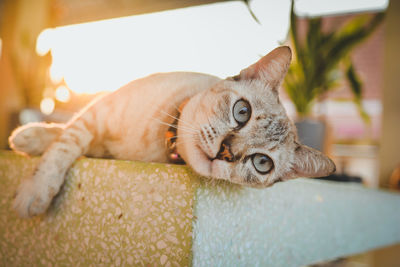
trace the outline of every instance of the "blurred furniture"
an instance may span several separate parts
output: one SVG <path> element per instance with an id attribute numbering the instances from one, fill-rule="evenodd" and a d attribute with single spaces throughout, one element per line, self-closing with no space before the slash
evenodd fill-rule
<path id="1" fill-rule="evenodd" d="M 383 110 L 382 123 L 382 132 L 380 140 L 380 154 L 379 158 L 380 164 L 380 168 L 379 173 L 381 186 L 388 186 L 391 173 L 400 161 L 400 154 L 399 150 L 400 146 L 400 107 L 399 103 L 400 99 L 400 91 L 398 86 L 400 83 L 400 54 L 398 50 L 400 46 L 400 37 L 398 24 L 400 26 L 400 1 L 390 1 L 387 13 L 385 33 L 385 50 L 384 81 L 382 97 Z"/>
<path id="2" fill-rule="evenodd" d="M 344 174 L 352 176 L 357 176 L 361 177 L 365 185 L 372 187 L 378 187 L 379 183 L 378 152 L 378 146 L 374 145 L 360 144 L 333 144 L 332 147 L 332 156 L 334 159 L 337 166 L 337 174 Z"/>
<path id="3" fill-rule="evenodd" d="M 400 192 L 400 162 L 397 167 L 394 169 L 390 178 L 390 188 L 392 189 L 399 190 Z"/>

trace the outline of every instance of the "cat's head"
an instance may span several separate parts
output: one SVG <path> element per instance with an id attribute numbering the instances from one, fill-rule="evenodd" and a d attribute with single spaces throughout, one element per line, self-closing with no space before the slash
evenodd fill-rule
<path id="1" fill-rule="evenodd" d="M 326 176 L 335 170 L 335 164 L 320 152 L 299 143 L 294 125 L 287 116 L 286 112 L 279 99 L 278 92 L 279 87 L 288 69 L 291 59 L 291 51 L 289 47 L 278 47 L 254 64 L 241 71 L 239 75 L 221 81 L 211 88 L 191 98 L 182 111 L 181 117 L 182 121 L 178 125 L 178 152 L 186 162 L 198 173 L 204 176 L 230 181 L 234 183 L 257 187 L 269 186 L 278 181 L 299 177 L 315 177 Z M 189 122 L 197 131 L 186 131 Z"/>

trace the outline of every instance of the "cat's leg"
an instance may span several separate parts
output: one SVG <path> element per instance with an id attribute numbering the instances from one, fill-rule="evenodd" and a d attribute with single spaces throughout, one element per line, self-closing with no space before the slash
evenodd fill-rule
<path id="1" fill-rule="evenodd" d="M 48 123 L 29 123 L 14 130 L 9 138 L 9 142 L 10 146 L 13 150 L 17 152 L 21 152 L 25 153 L 29 155 L 40 155 L 44 153 L 50 145 L 62 132 L 65 126 L 64 124 Z"/>
<path id="2" fill-rule="evenodd" d="M 82 116 L 78 117 L 67 125 L 59 137 L 54 141 L 43 155 L 33 174 L 33 176 L 23 182 L 18 189 L 14 204 L 14 207 L 21 217 L 28 217 L 44 213 L 50 204 L 53 198 L 59 191 L 64 181 L 65 174 L 74 161 L 80 156 L 86 153 L 94 136 L 90 129 L 90 125 L 88 122 L 87 113 Z"/>

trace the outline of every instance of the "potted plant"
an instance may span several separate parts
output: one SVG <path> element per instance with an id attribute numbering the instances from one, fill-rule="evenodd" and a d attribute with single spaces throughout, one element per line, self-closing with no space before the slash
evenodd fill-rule
<path id="1" fill-rule="evenodd" d="M 293 46 L 294 58 L 287 75 L 284 81 L 283 86 L 294 105 L 297 112 L 297 121 L 296 126 L 298 127 L 299 135 L 303 142 L 312 147 L 322 150 L 324 142 L 324 134 L 326 127 L 324 123 L 320 121 L 311 119 L 312 109 L 313 105 L 323 98 L 327 92 L 337 87 L 342 81 L 347 80 L 353 95 L 353 100 L 359 111 L 361 116 L 365 122 L 369 121 L 368 115 L 363 108 L 362 103 L 362 83 L 355 69 L 350 56 L 351 51 L 359 44 L 365 40 L 377 27 L 382 21 L 384 17 L 384 13 L 378 13 L 373 16 L 365 15 L 360 15 L 351 20 L 341 27 L 329 32 L 322 30 L 322 24 L 323 18 L 319 17 L 309 18 L 306 19 L 307 29 L 304 38 L 300 39 L 297 30 L 297 17 L 294 11 L 294 1 L 292 0 L 290 15 L 290 35 Z"/>

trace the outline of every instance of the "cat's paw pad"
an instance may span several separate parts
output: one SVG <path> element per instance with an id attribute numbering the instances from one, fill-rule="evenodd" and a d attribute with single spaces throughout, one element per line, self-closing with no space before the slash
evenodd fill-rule
<path id="1" fill-rule="evenodd" d="M 45 212 L 50 204 L 52 199 L 52 195 L 47 186 L 39 185 L 32 179 L 29 179 L 22 182 L 17 191 L 16 196 L 14 202 L 14 208 L 21 218 L 26 218 L 41 214 Z"/>

